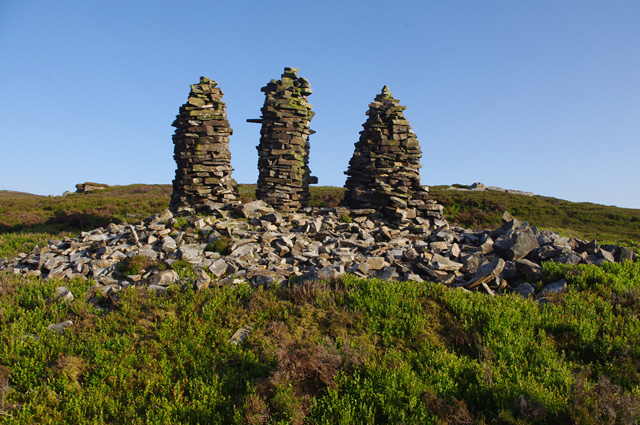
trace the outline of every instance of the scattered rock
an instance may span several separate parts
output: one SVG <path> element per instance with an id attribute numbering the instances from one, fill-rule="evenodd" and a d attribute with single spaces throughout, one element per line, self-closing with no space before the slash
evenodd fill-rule
<path id="1" fill-rule="evenodd" d="M 245 326 L 237 330 L 227 342 L 230 344 L 235 345 L 239 345 L 243 343 L 250 335 L 252 331 L 252 326 L 248 325 Z"/>
<path id="2" fill-rule="evenodd" d="M 160 286 L 167 287 L 178 282 L 179 278 L 178 274 L 173 270 L 162 271 L 157 273 L 152 276 L 149 282 L 149 286 L 154 285 Z"/>
<path id="3" fill-rule="evenodd" d="M 69 320 L 70 321 L 59 322 L 61 323 L 52 324 L 48 325 L 47 328 L 52 331 L 59 333 L 61 333 L 68 328 L 73 325 L 73 322 Z"/>
<path id="4" fill-rule="evenodd" d="M 528 260 L 524 259 L 520 259 L 515 262 L 516 269 L 524 275 L 530 278 L 535 281 L 540 281 L 542 278 L 542 269 L 540 265 Z"/>
<path id="5" fill-rule="evenodd" d="M 522 283 L 512 290 L 516 293 L 520 295 L 525 298 L 532 297 L 535 291 L 535 289 L 532 284 L 526 283 Z"/>
<path id="6" fill-rule="evenodd" d="M 74 297 L 67 287 L 63 286 L 59 287 L 56 287 L 55 292 L 55 294 L 56 300 L 60 300 L 69 302 L 74 300 Z"/>
<path id="7" fill-rule="evenodd" d="M 483 283 L 489 282 L 499 276 L 505 266 L 505 262 L 502 258 L 498 258 L 498 259 L 486 264 L 480 266 L 473 277 L 469 282 L 465 284 L 465 288 L 470 289 L 475 287 Z"/>
<path id="8" fill-rule="evenodd" d="M 328 208 L 317 210 L 312 208 L 299 213 L 279 214 L 262 201 L 243 205 L 247 214 L 256 213 L 256 218 L 239 220 L 226 216 L 186 216 L 176 221 L 170 212 L 162 212 L 138 224 L 114 224 L 82 233 L 76 237 L 49 241 L 48 245 L 0 262 L 0 269 L 27 276 L 66 279 L 76 278 L 95 279 L 101 299 L 94 290 L 88 301 L 106 308 L 117 301 L 116 292 L 129 285 L 144 285 L 152 292 L 162 293 L 172 284 L 185 284 L 174 270 L 157 271 L 156 265 L 170 265 L 179 259 L 187 260 L 198 276 L 195 288 L 201 290 L 211 285 L 210 272 L 217 285 L 235 284 L 239 277 L 257 286 L 292 280 L 334 280 L 348 272 L 360 277 L 376 277 L 388 280 L 434 281 L 453 286 L 495 293 L 531 291 L 523 282 L 539 282 L 542 277 L 541 261 L 550 261 L 595 264 L 613 260 L 636 260 L 636 254 L 627 249 L 561 237 L 553 232 L 537 230 L 505 214 L 505 225 L 494 231 L 473 231 L 449 226 L 446 222 L 431 226 L 429 219 L 417 216 L 409 220 L 372 215 L 373 210 L 353 210 Z M 148 257 L 150 267 L 128 276 L 120 264 L 135 256 Z M 207 245 L 225 236 L 229 241 L 229 250 L 224 253 L 207 251 Z M 72 299 L 61 286 L 56 295 L 57 299 Z M 350 223 L 341 222 L 346 210 L 353 219 Z M 238 205 L 226 204 L 220 208 L 231 212 Z M 526 254 L 526 258 L 512 259 Z"/>
<path id="9" fill-rule="evenodd" d="M 200 292 L 204 290 L 209 288 L 211 280 L 210 276 L 202 269 L 199 269 L 196 273 L 196 278 L 195 287 L 194 289 L 198 292 Z"/>

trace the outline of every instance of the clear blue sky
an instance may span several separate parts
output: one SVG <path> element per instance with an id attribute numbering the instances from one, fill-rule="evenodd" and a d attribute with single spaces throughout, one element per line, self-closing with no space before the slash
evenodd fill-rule
<path id="1" fill-rule="evenodd" d="M 0 6 L 0 137 L 1 144 L 0 189 L 59 195 L 82 181 L 95 181 L 113 185 L 137 183 L 170 184 L 175 172 L 171 124 L 192 85 L 202 74 L 218 81 L 225 94 L 229 120 L 234 131 L 230 144 L 235 178 L 239 183 L 256 183 L 259 127 L 244 120 L 259 117 L 264 98 L 260 90 L 271 78 L 278 79 L 285 66 L 297 67 L 315 91 L 309 99 L 316 113 L 312 125 L 310 168 L 323 185 L 341 186 L 369 104 L 385 84 L 400 101 L 422 147 L 422 182 L 428 185 L 478 182 L 565 199 L 640 209 L 640 0 L 544 0 L 303 1 L 178 1 L 2 0 Z"/>

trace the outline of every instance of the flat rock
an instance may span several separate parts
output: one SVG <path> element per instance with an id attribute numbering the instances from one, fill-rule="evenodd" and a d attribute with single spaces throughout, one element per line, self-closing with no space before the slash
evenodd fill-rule
<path id="1" fill-rule="evenodd" d="M 267 203 L 261 200 L 257 200 L 244 204 L 240 205 L 235 208 L 234 212 L 243 218 L 258 218 L 264 215 L 271 214 L 275 212 L 274 208 L 270 207 Z"/>
<path id="2" fill-rule="evenodd" d="M 475 287 L 483 283 L 489 282 L 499 276 L 505 266 L 505 262 L 502 258 L 498 258 L 498 259 L 491 262 L 483 265 L 479 267 L 474 276 L 469 282 L 465 284 L 465 288 L 470 289 Z"/>
<path id="3" fill-rule="evenodd" d="M 369 270 L 379 270 L 386 266 L 388 266 L 388 263 L 386 262 L 384 257 L 371 257 L 366 260 L 366 264 L 367 264 Z"/>
<path id="4" fill-rule="evenodd" d="M 431 267 L 437 270 L 448 271 L 456 271 L 462 268 L 463 264 L 454 261 L 444 257 L 438 254 L 434 254 L 432 258 L 430 263 Z"/>
<path id="5" fill-rule="evenodd" d="M 323 267 L 317 271 L 317 276 L 319 280 L 334 280 L 340 278 L 345 272 L 344 267 L 341 263 L 337 265 L 330 265 Z"/>
<path id="6" fill-rule="evenodd" d="M 214 274 L 214 276 L 218 277 L 223 276 L 226 272 L 228 268 L 228 266 L 225 260 L 221 258 L 216 260 L 208 267 L 208 268 L 210 272 Z"/>
<path id="7" fill-rule="evenodd" d="M 187 244 L 182 246 L 178 250 L 178 258 L 182 260 L 193 264 L 197 264 L 201 262 L 203 258 L 204 244 Z"/>
<path id="8" fill-rule="evenodd" d="M 167 287 L 156 285 L 150 285 L 147 287 L 147 291 L 149 292 L 153 292 L 159 295 L 165 293 L 167 289 Z"/>

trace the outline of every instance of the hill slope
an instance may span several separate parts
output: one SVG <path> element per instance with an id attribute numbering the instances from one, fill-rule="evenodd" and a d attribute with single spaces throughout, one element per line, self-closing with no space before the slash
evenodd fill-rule
<path id="1" fill-rule="evenodd" d="M 167 208 L 172 190 L 171 185 L 151 185 L 136 184 L 124 186 L 114 186 L 102 191 L 68 195 L 63 197 L 46 197 L 11 191 L 0 191 L 0 257 L 14 255 L 18 252 L 29 250 L 36 244 L 54 236 L 63 236 L 107 225 L 111 223 L 134 222 Z M 445 214 L 451 223 L 470 228 L 494 228 L 500 225 L 503 211 L 508 210 L 518 219 L 539 227 L 551 229 L 583 239 L 595 239 L 640 248 L 640 210 L 620 208 L 587 203 L 577 203 L 541 196 L 527 196 L 495 192 L 462 192 L 447 190 L 443 187 L 431 187 L 430 196 L 445 206 Z M 311 187 L 311 205 L 318 207 L 336 207 L 344 195 L 344 188 L 328 187 Z M 241 184 L 239 188 L 240 197 L 244 202 L 255 198 L 255 185 Z"/>

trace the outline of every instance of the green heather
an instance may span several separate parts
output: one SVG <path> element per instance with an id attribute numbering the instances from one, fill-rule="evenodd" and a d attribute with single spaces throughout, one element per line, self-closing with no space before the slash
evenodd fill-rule
<path id="1" fill-rule="evenodd" d="M 465 227 L 476 228 L 494 228 L 500 225 L 502 213 L 505 209 L 518 219 L 526 221 L 541 228 L 559 230 L 569 235 L 591 240 L 621 242 L 637 247 L 640 240 L 640 209 L 628 209 L 589 203 L 575 203 L 550 197 L 515 195 L 492 191 L 476 192 L 447 190 L 443 187 L 431 187 L 430 192 L 432 199 L 438 200 L 445 208 L 445 214 L 448 219 Z"/>
<path id="2" fill-rule="evenodd" d="M 348 276 L 339 281 L 257 289 L 245 284 L 197 293 L 175 289 L 160 297 L 135 288 L 123 290 L 112 310 L 97 310 L 84 300 L 91 282 L 32 281 L 6 274 L 0 275 L 0 365 L 10 370 L 10 387 L 5 389 L 4 423 L 99 423 L 316 423 L 320 424 L 397 423 L 415 424 L 458 423 L 559 423 L 632 423 L 640 408 L 640 264 L 624 263 L 601 267 L 547 267 L 546 281 L 565 276 L 572 284 L 569 292 L 544 304 L 513 296 L 495 297 L 452 290 L 438 284 L 360 280 Z M 236 329 L 250 324 L 253 333 L 238 347 L 227 342 Z M 54 288 L 66 284 L 77 298 L 71 302 L 54 301 Z M 60 334 L 47 330 L 47 324 L 72 320 L 75 325 Z"/>
<path id="3" fill-rule="evenodd" d="M 570 291 L 541 303 L 511 295 L 496 296 L 453 290 L 439 284 L 355 279 L 350 275 L 336 281 L 254 289 L 245 283 L 198 292 L 176 285 L 160 296 L 132 286 L 106 298 L 98 294 L 100 309 L 87 302 L 95 282 L 28 279 L 9 273 L 0 273 L 0 424 L 164 424 L 169 423 L 224 424 L 634 424 L 640 416 L 640 262 L 596 266 L 545 265 L 541 286 L 565 277 Z M 104 192 L 50 198 L 0 191 L 0 256 L 14 255 L 53 239 L 110 222 L 136 221 L 167 207 L 170 187 L 138 185 L 112 188 Z M 431 195 L 445 204 L 449 219 L 476 227 L 493 227 L 504 209 L 538 227 L 560 229 L 567 234 L 626 242 L 638 248 L 638 211 L 590 204 L 575 204 L 549 198 L 487 193 L 454 192 L 435 189 Z M 314 206 L 336 206 L 344 191 L 334 188 L 311 188 Z M 121 266 L 129 272 L 166 267 L 135 256 Z M 189 264 L 181 261 L 171 266 L 183 279 L 194 281 L 195 275 Z M 251 326 L 248 339 L 237 346 L 228 342 L 236 330 Z M 76 298 L 69 302 L 55 299 L 55 287 L 67 286 Z M 47 325 L 72 320 L 73 325 L 60 334 L 47 329 Z M 254 186 L 240 185 L 241 198 L 252 200 Z M 221 240 L 208 249 L 225 252 L 227 240 Z"/>

